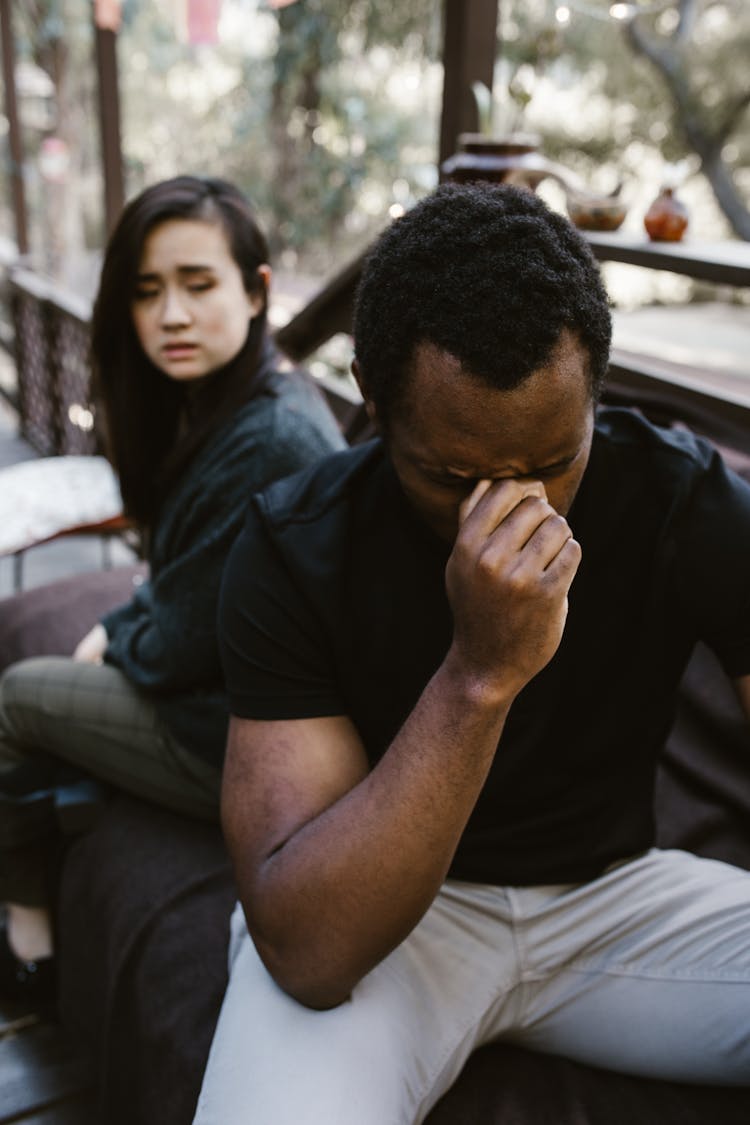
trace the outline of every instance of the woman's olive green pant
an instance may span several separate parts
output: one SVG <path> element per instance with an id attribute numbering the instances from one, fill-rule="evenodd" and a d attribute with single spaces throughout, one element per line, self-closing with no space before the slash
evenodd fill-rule
<path id="1" fill-rule="evenodd" d="M 0 900 L 33 905 L 44 905 L 49 899 L 50 872 L 54 870 L 63 842 L 53 800 L 45 798 L 44 793 L 66 785 L 87 775 L 131 794 L 188 815 L 210 820 L 218 819 L 220 772 L 180 746 L 167 730 L 150 699 L 137 691 L 116 667 L 79 663 L 64 657 L 42 657 L 23 661 L 7 669 L 0 680 Z"/>

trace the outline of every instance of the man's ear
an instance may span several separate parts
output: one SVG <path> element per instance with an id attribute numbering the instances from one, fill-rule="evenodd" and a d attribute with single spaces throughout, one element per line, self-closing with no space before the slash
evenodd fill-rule
<path id="1" fill-rule="evenodd" d="M 379 421 L 375 405 L 371 398 L 358 361 L 355 355 L 351 365 L 351 372 L 361 392 L 368 417 L 375 427 L 379 430 Z"/>

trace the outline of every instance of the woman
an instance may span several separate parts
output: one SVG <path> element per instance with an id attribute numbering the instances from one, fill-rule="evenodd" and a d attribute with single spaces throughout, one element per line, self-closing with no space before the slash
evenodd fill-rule
<path id="1" fill-rule="evenodd" d="M 71 768 L 188 815 L 217 818 L 220 775 L 228 715 L 215 638 L 215 614 L 223 561 L 239 527 L 250 494 L 343 444 L 338 428 L 320 395 L 305 376 L 281 366 L 265 331 L 270 272 L 266 243 L 241 192 L 224 181 L 184 176 L 150 187 L 127 206 L 107 246 L 92 320 L 93 383 L 103 411 L 108 452 L 119 477 L 125 512 L 141 527 L 151 571 L 130 602 L 104 617 L 79 643 L 72 658 L 28 659 L 8 669 L 0 681 L 0 900 L 8 903 L 6 928 L 0 934 L 0 997 L 52 1003 L 54 996 L 53 942 L 47 904 L 58 852 L 54 789 L 69 778 Z"/>

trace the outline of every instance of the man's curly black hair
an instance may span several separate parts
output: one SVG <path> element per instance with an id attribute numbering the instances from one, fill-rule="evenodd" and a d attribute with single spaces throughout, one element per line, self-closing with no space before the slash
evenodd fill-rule
<path id="1" fill-rule="evenodd" d="M 564 328 L 572 330 L 587 351 L 591 395 L 596 401 L 607 369 L 611 332 L 609 301 L 595 261 L 586 241 L 563 216 L 554 213 L 532 192 L 505 185 L 443 185 L 386 229 L 367 258 L 357 295 L 354 318 L 355 352 L 364 383 L 383 423 L 406 386 L 416 346 L 427 341 L 457 358 L 468 373 L 497 389 L 513 389 L 547 362 Z"/>

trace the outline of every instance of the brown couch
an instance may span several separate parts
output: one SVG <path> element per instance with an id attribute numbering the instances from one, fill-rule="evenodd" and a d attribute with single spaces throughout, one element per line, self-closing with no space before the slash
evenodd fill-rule
<path id="1" fill-rule="evenodd" d="M 58 934 L 61 963 L 61 1009 L 64 1026 L 89 1048 L 99 1081 L 102 1121 L 110 1125 L 189 1125 L 226 979 L 227 924 L 235 893 L 220 832 L 124 796 L 112 796 L 93 829 L 73 842 L 65 860 L 59 898 Z M 750 1122 L 750 1074 L 747 1089 L 713 1089 L 631 1078 L 498 1044 L 485 1047 L 473 1056 L 458 1081 L 429 1116 L 430 1125 L 730 1125 Z M 684 678 L 678 713 L 659 776 L 657 803 L 659 841 L 750 868 L 750 733 L 727 681 L 708 650 L 698 649 Z M 130 595 L 131 571 L 82 576 L 0 604 L 0 667 L 21 656 L 42 652 L 68 652 L 105 608 Z"/>

